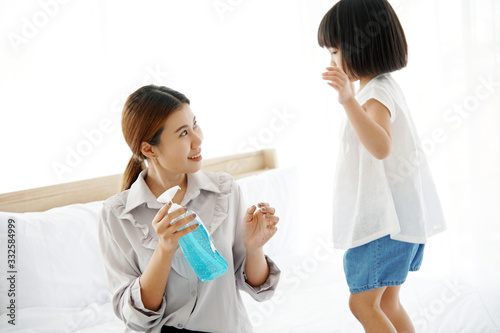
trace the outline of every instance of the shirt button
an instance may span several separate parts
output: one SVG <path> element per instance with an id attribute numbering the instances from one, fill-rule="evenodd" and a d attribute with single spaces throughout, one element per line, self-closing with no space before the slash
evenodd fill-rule
<path id="1" fill-rule="evenodd" d="M 193 290 L 191 293 L 191 294 L 194 298 L 196 295 L 196 291 Z"/>
<path id="2" fill-rule="evenodd" d="M 177 324 L 178 328 L 181 328 L 182 330 L 183 326 L 182 324 L 178 324 L 178 326 Z"/>

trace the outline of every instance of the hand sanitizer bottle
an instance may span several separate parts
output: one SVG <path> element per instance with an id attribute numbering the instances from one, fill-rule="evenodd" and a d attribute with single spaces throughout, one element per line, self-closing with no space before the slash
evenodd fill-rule
<path id="1" fill-rule="evenodd" d="M 179 242 L 186 259 L 201 281 L 207 281 L 215 279 L 221 276 L 227 271 L 228 265 L 225 260 L 216 249 L 211 238 L 198 214 L 195 219 L 184 226 L 179 231 L 196 223 L 200 224 L 198 228 L 184 236 L 180 238 Z M 166 203 L 172 200 L 180 186 L 173 186 L 156 199 L 162 203 Z M 172 220 L 171 224 L 189 215 L 194 214 L 190 209 L 187 212 Z M 183 207 L 177 204 L 173 203 L 168 212 L 169 213 Z"/>

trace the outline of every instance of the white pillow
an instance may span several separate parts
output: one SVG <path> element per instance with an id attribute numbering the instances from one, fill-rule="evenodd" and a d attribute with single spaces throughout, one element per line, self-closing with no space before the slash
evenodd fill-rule
<path id="1" fill-rule="evenodd" d="M 272 169 L 256 175 L 243 178 L 236 180 L 240 185 L 248 206 L 262 201 L 267 202 L 276 209 L 276 214 L 280 219 L 277 225 L 278 231 L 268 243 L 264 247 L 265 253 L 272 257 L 279 255 L 292 255 L 297 253 L 297 246 L 299 238 L 298 231 L 298 219 L 299 215 L 298 206 L 298 171 L 297 167 L 292 167 L 288 168 L 282 168 Z"/>
<path id="2" fill-rule="evenodd" d="M 93 302 L 104 303 L 110 301 L 107 289 L 102 261 L 98 245 L 97 232 L 98 215 L 102 205 L 102 201 L 83 204 L 77 204 L 51 209 L 45 212 L 27 213 L 10 213 L 0 212 L 0 242 L 2 246 L 0 281 L 0 291 L 2 301 L 0 313 L 5 313 L 7 304 L 10 300 L 7 295 L 10 284 L 7 280 L 7 257 L 6 252 L 8 218 L 15 221 L 16 239 L 15 268 L 16 272 L 16 308 L 39 307 L 83 307 Z"/>
<path id="3" fill-rule="evenodd" d="M 85 204 L 75 204 L 52 209 L 45 212 L 19 213 L 10 213 L 0 212 L 0 242 L 2 246 L 0 281 L 0 314 L 6 313 L 10 298 L 6 297 L 10 284 L 7 278 L 7 223 L 10 218 L 15 221 L 16 239 L 16 257 L 15 261 L 16 279 L 16 308 L 41 307 L 83 307 L 95 302 L 102 304 L 110 301 L 100 251 L 98 246 L 97 227 L 99 213 L 102 206 L 102 200 Z M 271 256 L 282 254 L 293 254 L 298 238 L 298 201 L 298 173 L 296 167 L 285 169 L 273 169 L 254 176 L 250 176 L 237 180 L 241 187 L 248 206 L 263 201 L 276 208 L 276 215 L 280 217 L 277 234 L 265 245 L 265 253 Z"/>

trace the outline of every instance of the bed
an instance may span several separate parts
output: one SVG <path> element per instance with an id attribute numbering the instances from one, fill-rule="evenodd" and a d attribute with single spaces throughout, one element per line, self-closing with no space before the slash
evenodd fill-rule
<path id="1" fill-rule="evenodd" d="M 120 174 L 100 178 L 0 195 L 0 239 L 2 246 L 0 281 L 0 332 L 127 332 L 123 323 L 115 317 L 107 289 L 97 241 L 97 217 L 103 200 L 117 192 Z M 280 217 L 279 232 L 266 246 L 265 252 L 272 257 L 282 271 L 282 277 L 274 297 L 269 301 L 258 303 L 242 292 L 246 308 L 256 332 L 363 332 L 362 327 L 349 312 L 347 301 L 349 296 L 342 269 L 342 251 L 333 250 L 330 234 L 319 234 L 310 241 L 310 250 L 299 252 L 295 245 L 304 240 L 299 236 L 299 221 L 296 212 L 300 208 L 297 197 L 299 176 L 298 167 L 279 168 L 275 150 L 262 150 L 256 152 L 227 156 L 204 161 L 204 170 L 230 173 L 239 183 L 248 202 L 267 201 L 275 206 Z M 500 332 L 500 290 L 498 286 L 479 288 L 466 283 L 459 277 L 433 275 L 431 271 L 423 271 L 409 275 L 401 296 L 418 332 Z M 16 249 L 14 266 L 9 267 L 6 246 L 13 243 L 14 238 Z M 12 299 L 16 310 L 9 309 Z M 9 323 L 14 317 L 15 325 Z"/>

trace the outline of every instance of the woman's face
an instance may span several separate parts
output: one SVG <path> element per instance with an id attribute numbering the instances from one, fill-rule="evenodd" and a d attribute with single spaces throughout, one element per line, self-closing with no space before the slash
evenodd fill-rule
<path id="1" fill-rule="evenodd" d="M 203 134 L 200 127 L 197 125 L 196 118 L 189 105 L 184 103 L 181 109 L 170 114 L 165 123 L 163 131 L 160 137 L 160 143 L 154 150 L 157 156 L 156 160 L 161 168 L 173 173 L 193 173 L 198 171 L 202 168 L 201 146 L 203 139 Z"/>

